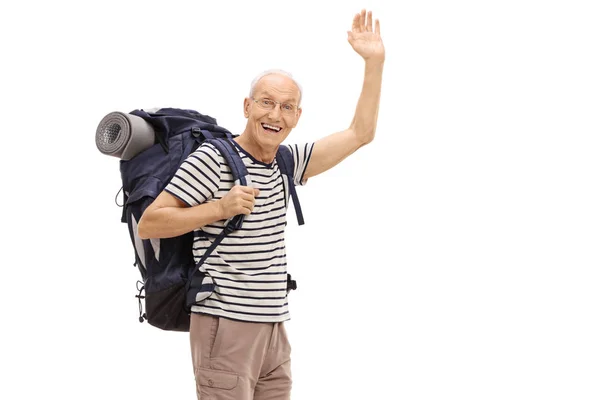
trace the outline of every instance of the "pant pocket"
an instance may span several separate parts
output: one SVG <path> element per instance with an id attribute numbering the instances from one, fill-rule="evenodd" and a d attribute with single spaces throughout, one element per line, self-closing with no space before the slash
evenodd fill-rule
<path id="1" fill-rule="evenodd" d="M 225 319 L 214 315 L 213 320 L 211 327 L 211 333 L 210 350 L 209 357 L 213 358 L 217 357 L 221 344 L 223 335 L 224 328 L 223 324 Z"/>
<path id="2" fill-rule="evenodd" d="M 195 375 L 198 398 L 203 399 L 234 399 L 236 398 L 234 389 L 238 386 L 239 375 L 232 372 L 217 370 L 206 368 L 195 368 Z"/>
<path id="3" fill-rule="evenodd" d="M 284 353 L 288 355 L 288 358 L 291 354 L 291 346 L 287 332 L 284 322 L 280 322 L 280 328 L 281 338 L 280 345 Z"/>

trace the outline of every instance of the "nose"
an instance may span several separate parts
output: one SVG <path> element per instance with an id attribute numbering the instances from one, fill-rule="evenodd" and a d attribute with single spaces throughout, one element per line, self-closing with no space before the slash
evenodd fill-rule
<path id="1" fill-rule="evenodd" d="M 269 118 L 270 118 L 276 121 L 279 121 L 281 116 L 281 108 L 280 104 L 275 104 L 275 106 L 269 113 Z"/>

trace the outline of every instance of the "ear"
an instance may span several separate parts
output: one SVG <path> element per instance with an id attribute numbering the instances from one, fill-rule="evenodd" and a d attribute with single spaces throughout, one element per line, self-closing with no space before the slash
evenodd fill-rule
<path id="1" fill-rule="evenodd" d="M 249 98 L 245 98 L 244 101 L 244 115 L 247 119 L 249 117 L 250 109 L 250 100 Z"/>
<path id="2" fill-rule="evenodd" d="M 295 128 L 302 114 L 302 108 L 298 108 L 297 115 L 294 120 L 293 128 Z"/>

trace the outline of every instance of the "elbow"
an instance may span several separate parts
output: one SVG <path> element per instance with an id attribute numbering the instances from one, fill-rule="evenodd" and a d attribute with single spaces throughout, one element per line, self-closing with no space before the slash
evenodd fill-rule
<path id="1" fill-rule="evenodd" d="M 137 236 L 141 239 L 151 239 L 154 237 L 153 236 L 149 229 L 148 225 L 147 220 L 144 215 L 143 215 L 139 222 L 137 226 Z"/>
<path id="2" fill-rule="evenodd" d="M 361 142 L 361 147 L 370 143 L 374 140 L 375 134 L 375 130 L 373 129 L 374 130 L 369 130 L 365 131 L 363 135 L 362 134 L 360 138 Z"/>
<path id="3" fill-rule="evenodd" d="M 372 142 L 375 136 L 375 128 L 366 126 L 352 126 L 350 128 L 353 132 L 356 139 L 359 143 L 359 147 L 361 147 Z"/>
<path id="4" fill-rule="evenodd" d="M 141 239 L 150 239 L 148 232 L 145 229 L 145 225 L 142 225 L 141 222 L 140 223 L 137 227 L 137 236 Z"/>

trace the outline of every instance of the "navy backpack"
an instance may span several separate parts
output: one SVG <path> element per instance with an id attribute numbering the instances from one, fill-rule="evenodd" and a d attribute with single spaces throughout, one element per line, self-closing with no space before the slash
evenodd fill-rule
<path id="1" fill-rule="evenodd" d="M 123 188 L 123 211 L 121 221 L 127 224 L 135 255 L 134 266 L 138 267 L 142 280 L 137 282 L 140 323 L 147 319 L 149 324 L 164 330 L 189 331 L 190 310 L 199 292 L 212 291 L 213 287 L 202 283 L 202 274 L 196 274 L 202 264 L 226 235 L 241 227 L 245 216 L 239 215 L 229 220 L 225 228 L 215 239 L 200 261 L 196 265 L 192 254 L 193 232 L 172 238 L 156 239 L 141 239 L 137 233 L 137 225 L 146 209 L 164 189 L 186 158 L 197 149 L 202 142 L 209 141 L 220 151 L 231 169 L 236 184 L 245 185 L 248 173 L 231 140 L 237 135 L 218 125 L 216 119 L 193 110 L 162 108 L 155 112 L 136 110 L 129 113 L 145 119 L 155 130 L 155 144 L 129 160 L 120 160 L 120 169 Z M 291 152 L 287 146 L 281 145 L 275 158 L 282 174 L 288 181 L 284 183 L 286 204 L 291 196 L 300 226 L 304 223 L 294 184 L 293 174 L 294 164 Z M 288 291 L 296 289 L 296 284 L 288 273 Z M 145 312 L 141 306 L 144 300 Z"/>

